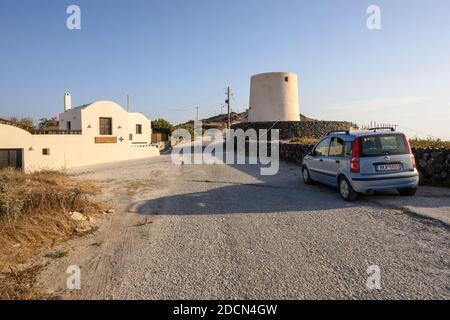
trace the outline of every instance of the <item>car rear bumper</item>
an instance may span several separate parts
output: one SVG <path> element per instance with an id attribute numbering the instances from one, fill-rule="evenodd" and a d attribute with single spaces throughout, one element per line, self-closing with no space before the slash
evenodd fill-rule
<path id="1" fill-rule="evenodd" d="M 419 175 L 417 171 L 415 171 L 407 174 L 397 175 L 357 176 L 351 178 L 351 182 L 353 187 L 356 192 L 361 192 L 363 193 L 371 191 L 377 191 L 390 189 L 413 188 L 417 188 L 419 183 Z"/>

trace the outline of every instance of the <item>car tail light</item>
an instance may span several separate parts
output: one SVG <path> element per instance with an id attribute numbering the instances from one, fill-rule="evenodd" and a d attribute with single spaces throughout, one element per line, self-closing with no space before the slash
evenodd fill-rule
<path id="1" fill-rule="evenodd" d="M 353 140 L 352 153 L 352 160 L 351 158 L 350 168 L 351 172 L 358 173 L 360 172 L 360 147 L 359 138 L 355 138 L 354 142 Z"/>
<path id="2" fill-rule="evenodd" d="M 412 151 L 412 149 L 409 140 L 406 135 L 402 135 L 404 136 L 405 144 L 406 144 L 408 148 L 408 152 L 411 158 L 412 165 L 413 169 L 417 169 L 415 157 Z"/>

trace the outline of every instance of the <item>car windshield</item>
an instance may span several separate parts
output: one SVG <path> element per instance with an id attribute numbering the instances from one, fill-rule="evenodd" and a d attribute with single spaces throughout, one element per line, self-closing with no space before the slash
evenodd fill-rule
<path id="1" fill-rule="evenodd" d="M 373 156 L 393 155 L 408 154 L 408 147 L 405 140 L 404 136 L 400 134 L 387 134 L 385 135 L 375 135 L 371 136 L 361 137 L 361 155 L 366 157 Z"/>

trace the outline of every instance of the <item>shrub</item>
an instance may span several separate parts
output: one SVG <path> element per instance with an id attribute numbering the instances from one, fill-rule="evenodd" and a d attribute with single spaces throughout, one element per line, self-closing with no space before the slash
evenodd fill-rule
<path id="1" fill-rule="evenodd" d="M 450 141 L 444 141 L 437 139 L 419 139 L 415 138 L 410 140 L 411 146 L 413 148 L 445 148 L 450 149 Z"/>
<path id="2" fill-rule="evenodd" d="M 320 139 L 315 138 L 305 137 L 297 137 L 290 140 L 291 143 L 294 143 L 308 145 L 316 144 L 319 140 Z"/>
<path id="3" fill-rule="evenodd" d="M 152 120 L 152 131 L 156 133 L 165 133 L 171 135 L 174 129 L 174 127 L 171 123 L 164 119 L 159 118 L 161 119 Z"/>

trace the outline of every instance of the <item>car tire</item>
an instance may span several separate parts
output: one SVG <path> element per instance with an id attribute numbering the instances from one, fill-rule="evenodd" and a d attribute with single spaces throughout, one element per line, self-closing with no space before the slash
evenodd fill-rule
<path id="1" fill-rule="evenodd" d="M 302 173 L 303 181 L 305 184 L 313 184 L 313 180 L 311 179 L 309 170 L 308 169 L 305 165 L 302 169 Z"/>
<path id="2" fill-rule="evenodd" d="M 356 200 L 358 195 L 349 182 L 344 176 L 340 177 L 338 186 L 341 197 L 346 201 L 352 201 Z"/>
<path id="3" fill-rule="evenodd" d="M 398 189 L 399 194 L 402 196 L 414 196 L 416 194 L 417 190 L 417 188 L 406 188 L 402 189 Z"/>

